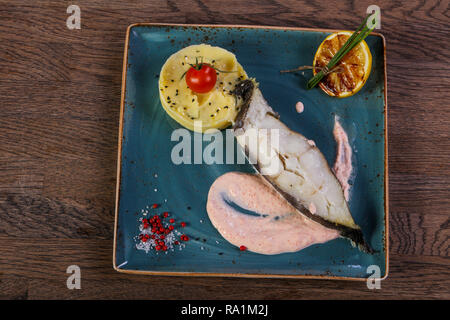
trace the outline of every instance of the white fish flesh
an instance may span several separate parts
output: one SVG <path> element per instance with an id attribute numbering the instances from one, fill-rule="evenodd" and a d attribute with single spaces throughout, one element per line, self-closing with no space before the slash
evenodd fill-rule
<path id="1" fill-rule="evenodd" d="M 341 236 L 349 239 L 362 250 L 368 252 L 373 252 L 370 246 L 364 239 L 361 229 L 354 221 L 347 204 L 342 187 L 329 167 L 327 162 L 320 150 L 304 136 L 291 130 L 279 120 L 278 116 L 269 105 L 253 80 L 244 80 L 236 86 L 234 92 L 240 103 L 240 110 L 233 128 L 238 143 L 244 150 L 250 161 L 261 174 L 288 202 L 302 214 L 328 228 L 338 230 Z"/>

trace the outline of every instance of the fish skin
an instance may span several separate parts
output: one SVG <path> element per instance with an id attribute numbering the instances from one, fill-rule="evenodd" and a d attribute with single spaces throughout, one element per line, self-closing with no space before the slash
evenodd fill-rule
<path id="1" fill-rule="evenodd" d="M 258 132 L 262 129 L 271 129 L 266 127 L 272 125 L 283 130 L 289 130 L 288 134 L 296 134 L 295 138 L 308 140 L 304 136 L 291 130 L 287 127 L 279 120 L 279 116 L 265 101 L 254 80 L 245 80 L 237 84 L 233 92 L 236 96 L 241 98 L 240 110 L 236 118 L 233 128 L 237 141 L 243 148 L 249 160 L 252 156 L 246 143 L 240 140 L 244 139 L 245 132 L 256 127 Z M 310 219 L 319 223 L 328 228 L 339 231 L 341 236 L 348 239 L 361 250 L 368 253 L 375 253 L 371 247 L 365 240 L 360 227 L 354 222 L 344 197 L 344 193 L 341 186 L 334 175 L 325 159 L 318 148 L 310 145 L 311 150 L 315 148 L 313 156 L 317 156 L 329 172 L 324 172 L 325 178 L 331 179 L 331 185 L 334 185 L 333 178 L 342 194 L 343 203 L 341 208 L 344 215 L 344 221 L 338 222 L 327 219 L 316 213 L 312 213 L 306 205 L 304 200 L 285 190 L 275 181 L 279 176 L 272 174 L 264 174 L 264 169 L 259 162 L 252 162 L 255 168 L 272 186 L 276 190 L 294 207 L 303 215 Z M 278 153 L 282 168 L 280 172 L 285 176 L 286 164 L 284 163 L 283 156 Z M 257 126 L 262 124 L 257 121 L 264 123 L 261 127 Z M 283 139 L 280 138 L 280 146 Z M 327 205 L 327 211 L 329 215 L 329 210 Z M 297 162 L 301 161 L 299 157 Z"/>

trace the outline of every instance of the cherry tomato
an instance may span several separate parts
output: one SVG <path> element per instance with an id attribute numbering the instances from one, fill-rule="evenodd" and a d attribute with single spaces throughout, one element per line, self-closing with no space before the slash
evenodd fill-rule
<path id="1" fill-rule="evenodd" d="M 200 93 L 204 93 L 208 92 L 213 89 L 217 81 L 217 77 L 216 70 L 208 64 L 200 64 L 200 65 L 192 67 L 187 71 L 186 76 L 186 82 L 190 89 L 195 92 Z"/>

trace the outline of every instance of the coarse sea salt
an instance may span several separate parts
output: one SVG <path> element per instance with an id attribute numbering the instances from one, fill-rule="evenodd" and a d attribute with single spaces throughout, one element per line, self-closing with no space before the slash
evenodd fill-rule
<path id="1" fill-rule="evenodd" d="M 153 227 L 149 226 L 145 229 L 143 220 L 147 218 L 139 218 L 140 223 L 139 228 L 140 234 L 133 239 L 137 242 L 136 244 L 136 248 L 145 252 L 154 251 L 157 255 L 161 252 L 165 252 L 167 255 L 168 250 L 173 251 L 177 246 L 181 251 L 186 245 L 178 238 L 183 234 L 176 229 L 173 229 L 167 233 L 163 233 L 164 238 L 160 239 L 161 235 L 151 231 Z M 165 230 L 174 225 L 164 221 L 165 217 L 160 214 L 161 224 Z M 155 241 L 159 241 L 163 240 L 166 247 L 166 251 L 158 251 L 157 252 L 156 248 L 159 244 Z M 142 209 L 141 213 L 144 217 L 149 213 L 147 209 Z M 141 237 L 143 236 L 148 236 L 148 240 L 142 242 Z M 147 205 L 146 208 L 150 208 Z M 152 239 L 153 236 L 156 239 Z"/>
<path id="2" fill-rule="evenodd" d="M 171 232 L 165 235 L 164 242 L 168 250 L 174 251 L 174 247 L 179 247 L 181 251 L 181 249 L 185 247 L 185 246 L 186 245 L 176 238 L 175 233 L 174 231 Z M 155 250 L 157 245 L 156 241 L 154 241 L 158 239 L 151 239 L 151 238 L 145 242 L 140 241 L 139 237 L 137 236 L 135 237 L 138 242 L 135 247 L 139 250 L 143 250 L 147 253 L 152 250 L 156 252 L 156 254 L 159 254 L 159 252 Z M 153 233 L 148 229 L 143 229 L 142 225 L 139 227 L 140 233 L 144 235 L 147 234 L 151 236 Z M 175 241 L 178 241 L 179 245 L 178 243 L 176 246 Z"/>

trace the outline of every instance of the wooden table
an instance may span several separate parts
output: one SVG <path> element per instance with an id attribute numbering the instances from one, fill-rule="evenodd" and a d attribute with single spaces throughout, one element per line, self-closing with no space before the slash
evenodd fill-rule
<path id="1" fill-rule="evenodd" d="M 112 247 L 120 91 L 125 32 L 128 25 L 137 22 L 199 23 L 208 24 L 245 24 L 353 29 L 359 24 L 372 1 L 301 1 L 281 0 L 243 1 L 239 0 L 157 1 L 133 1 L 128 4 L 119 0 L 72 1 L 81 7 L 81 30 L 69 30 L 66 26 L 68 1 L 0 0 L 0 215 L 0 298 L 12 299 L 135 298 L 165 299 L 202 298 L 244 299 L 361 298 L 373 299 L 428 298 L 450 298 L 449 243 L 450 185 L 450 98 L 449 1 L 406 1 L 402 4 L 392 1 L 376 1 L 382 10 L 382 30 L 387 40 L 389 127 L 390 229 L 390 275 L 381 285 L 381 290 L 369 290 L 364 282 L 183 277 L 155 277 L 120 274 L 112 269 Z M 66 268 L 73 263 L 81 267 L 81 290 L 68 290 Z"/>

